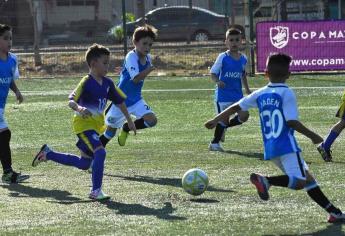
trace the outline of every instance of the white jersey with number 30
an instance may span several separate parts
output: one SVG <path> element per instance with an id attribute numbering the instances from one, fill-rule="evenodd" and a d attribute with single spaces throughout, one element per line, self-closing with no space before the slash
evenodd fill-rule
<path id="1" fill-rule="evenodd" d="M 298 120 L 298 112 L 296 98 L 294 93 L 285 83 L 269 83 L 268 85 L 256 91 L 239 101 L 239 106 L 245 111 L 253 107 L 258 107 L 264 144 L 264 157 L 266 161 L 289 153 L 301 151 L 294 136 L 294 130 L 287 125 L 287 121 L 292 120 Z"/>

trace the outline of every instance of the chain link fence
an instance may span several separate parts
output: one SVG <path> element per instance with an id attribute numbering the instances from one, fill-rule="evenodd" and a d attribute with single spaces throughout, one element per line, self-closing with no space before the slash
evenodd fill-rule
<path id="1" fill-rule="evenodd" d="M 320 19 L 331 18 L 335 13 L 330 10 L 335 8 L 332 1 L 256 0 L 149 0 L 129 0 L 125 1 L 115 0 L 0 0 L 0 22 L 10 24 L 13 28 L 13 52 L 19 56 L 21 74 L 25 77 L 64 77 L 85 74 L 88 70 L 84 57 L 87 47 L 94 43 L 99 43 L 111 48 L 111 68 L 122 65 L 124 57 L 124 48 L 123 41 L 130 41 L 130 36 L 136 26 L 143 22 L 154 25 L 158 30 L 158 40 L 154 44 L 151 53 L 153 57 L 153 62 L 158 69 L 154 72 L 160 75 L 201 75 L 206 74 L 219 53 L 226 50 L 224 43 L 225 32 L 229 25 L 236 24 L 241 28 L 244 34 L 243 49 L 249 60 L 248 71 L 252 71 L 254 61 L 250 55 L 254 46 L 255 40 L 251 41 L 249 36 L 251 27 L 257 22 L 271 20 L 285 20 L 301 18 L 306 19 Z M 122 28 L 123 3 L 125 3 L 128 36 L 125 36 Z M 128 50 L 134 48 L 129 42 Z M 41 63 L 37 63 L 37 57 L 41 58 Z M 251 26 L 250 14 L 253 18 Z"/>

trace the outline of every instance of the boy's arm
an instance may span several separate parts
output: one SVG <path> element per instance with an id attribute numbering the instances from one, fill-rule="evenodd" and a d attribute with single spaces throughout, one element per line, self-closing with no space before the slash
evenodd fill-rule
<path id="1" fill-rule="evenodd" d="M 296 120 L 289 120 L 288 122 L 287 120 L 287 125 L 291 128 L 302 134 L 310 139 L 314 144 L 318 144 L 322 142 L 323 142 L 323 138 L 303 125 L 300 121 Z"/>
<path id="2" fill-rule="evenodd" d="M 23 102 L 24 99 L 20 91 L 16 85 L 15 81 L 12 80 L 10 85 L 10 89 L 15 93 L 16 97 L 17 100 L 19 104 Z"/>
<path id="3" fill-rule="evenodd" d="M 251 94 L 251 89 L 250 91 L 247 78 L 247 74 L 245 71 L 244 74 L 242 78 L 242 83 L 244 87 L 246 92 L 248 95 Z"/>
<path id="4" fill-rule="evenodd" d="M 144 70 L 142 71 L 133 78 L 132 80 L 134 83 L 138 83 L 146 78 L 155 68 L 155 67 L 151 65 L 149 66 Z"/>
<path id="5" fill-rule="evenodd" d="M 119 108 L 126 118 L 126 121 L 127 119 L 129 129 L 133 131 L 135 135 L 136 133 L 136 127 L 131 118 L 128 112 L 127 107 L 123 101 L 122 103 L 118 104 L 115 105 Z"/>
<path id="6" fill-rule="evenodd" d="M 212 81 L 216 83 L 219 88 L 223 88 L 225 87 L 225 83 L 219 79 L 219 78 L 216 74 L 212 73 L 211 72 L 211 77 Z"/>
<path id="7" fill-rule="evenodd" d="M 81 106 L 76 102 L 73 100 L 69 100 L 69 102 L 68 106 L 73 110 L 81 114 L 83 118 L 89 117 L 93 115 L 92 114 L 86 107 Z"/>
<path id="8" fill-rule="evenodd" d="M 236 103 L 236 104 L 233 105 L 229 107 L 219 114 L 213 118 L 213 119 L 206 122 L 205 125 L 206 128 L 211 129 L 215 128 L 216 126 L 219 122 L 223 122 L 224 124 L 228 124 L 229 122 L 229 117 L 234 114 L 241 110 L 241 109 L 240 105 Z"/>

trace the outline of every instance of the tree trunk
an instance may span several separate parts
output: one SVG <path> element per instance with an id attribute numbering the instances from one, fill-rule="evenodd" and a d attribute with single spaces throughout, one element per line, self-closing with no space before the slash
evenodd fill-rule
<path id="1" fill-rule="evenodd" d="M 137 17 L 140 18 L 141 16 L 142 20 L 140 21 L 140 25 L 144 25 L 145 23 L 145 1 L 143 0 L 137 0 Z"/>
<path id="2" fill-rule="evenodd" d="M 34 46 L 33 44 L 34 52 L 34 62 L 36 67 L 42 65 L 42 62 L 39 47 L 40 38 L 40 34 L 38 28 L 37 16 L 38 10 L 39 2 L 34 0 L 29 0 L 30 10 L 33 19 L 34 33 Z"/>

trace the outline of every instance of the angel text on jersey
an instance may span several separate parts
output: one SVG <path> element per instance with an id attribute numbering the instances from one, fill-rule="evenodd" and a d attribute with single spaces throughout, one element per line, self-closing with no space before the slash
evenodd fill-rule
<path id="1" fill-rule="evenodd" d="M 7 77 L 3 78 L 0 78 L 0 84 L 10 84 L 12 80 L 12 77 Z"/>
<path id="2" fill-rule="evenodd" d="M 241 78 L 242 76 L 242 72 L 225 72 L 224 75 L 224 77 L 231 78 Z"/>

